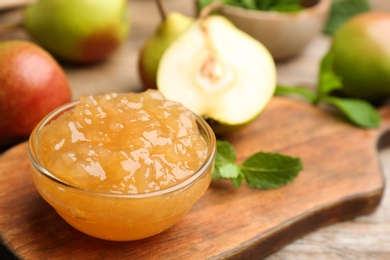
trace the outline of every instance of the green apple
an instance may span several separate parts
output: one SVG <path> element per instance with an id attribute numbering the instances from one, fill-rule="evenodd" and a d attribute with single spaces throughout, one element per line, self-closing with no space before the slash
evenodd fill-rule
<path id="1" fill-rule="evenodd" d="M 46 51 L 36 44 L 25 41 L 14 40 L 0 42 L 0 142 L 0 146 L 9 145 L 15 143 L 28 137 L 35 126 L 43 117 L 54 109 L 70 101 L 71 99 L 71 89 L 67 78 L 63 70 L 54 58 Z"/>
<path id="2" fill-rule="evenodd" d="M 85 63 L 94 62 L 102 60 L 111 54 L 126 38 L 128 34 L 130 25 L 128 15 L 127 0 L 96 0 L 92 1 L 88 0 L 38 0 L 27 7 L 25 11 L 23 20 L 25 29 L 32 38 L 56 57 L 61 60 L 74 63 Z"/>
<path id="3" fill-rule="evenodd" d="M 331 50 L 334 54 L 334 70 L 336 74 L 340 76 L 343 82 L 342 94 L 363 99 L 373 102 L 378 102 L 390 97 L 390 13 L 368 12 L 359 14 L 353 17 L 341 26 L 334 36 L 332 41 Z"/>
<path id="4" fill-rule="evenodd" d="M 193 21 L 193 18 L 184 15 L 176 12 L 171 12 L 165 19 L 158 27 L 153 36 L 146 41 L 142 48 L 140 52 L 138 63 L 138 69 L 141 80 L 145 88 L 157 88 L 156 80 L 157 76 L 157 71 L 160 60 L 162 56 L 165 51 L 170 45 L 173 42 L 186 30 Z"/>
<path id="5" fill-rule="evenodd" d="M 158 90 L 164 94 L 166 98 L 180 102 L 197 114 L 206 118 L 213 122 L 212 126 L 217 135 L 236 130 L 252 121 L 261 113 L 273 96 L 276 84 L 276 66 L 270 53 L 260 42 L 237 28 L 225 17 L 218 15 L 212 15 L 203 19 L 199 19 L 175 41 L 171 45 L 164 53 L 158 68 L 157 81 Z"/>

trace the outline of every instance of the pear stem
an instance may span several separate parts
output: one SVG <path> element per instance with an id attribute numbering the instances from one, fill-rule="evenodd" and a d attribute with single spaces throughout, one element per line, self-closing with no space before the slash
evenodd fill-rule
<path id="1" fill-rule="evenodd" d="M 162 22 L 164 22 L 166 18 L 166 13 L 164 9 L 164 7 L 162 3 L 162 0 L 156 0 L 156 2 L 158 9 Z"/>
<path id="2" fill-rule="evenodd" d="M 0 26 L 0 34 L 6 33 L 13 30 L 19 29 L 23 27 L 23 23 L 21 22 L 12 22 L 14 23 L 10 23 L 2 24 Z"/>
<path id="3" fill-rule="evenodd" d="M 219 1 L 213 1 L 213 2 L 206 6 L 201 10 L 199 14 L 199 18 L 202 19 L 206 18 L 212 11 L 220 9 L 223 5 L 223 3 Z"/>

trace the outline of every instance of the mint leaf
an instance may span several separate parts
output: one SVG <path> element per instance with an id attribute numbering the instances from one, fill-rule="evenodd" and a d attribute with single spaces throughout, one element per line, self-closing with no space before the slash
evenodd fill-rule
<path id="1" fill-rule="evenodd" d="M 219 0 L 224 4 L 238 7 L 246 9 L 257 10 L 269 11 L 286 12 L 294 12 L 303 9 L 301 4 L 301 0 Z M 213 2 L 213 0 L 197 0 L 198 11 Z"/>
<path id="2" fill-rule="evenodd" d="M 351 122 L 360 127 L 369 128 L 374 128 L 379 127 L 381 120 L 379 113 L 371 104 L 363 100 L 350 98 L 325 97 L 322 101 L 328 102 L 338 108 Z"/>
<path id="3" fill-rule="evenodd" d="M 256 2 L 255 0 L 243 0 L 239 1 L 235 1 L 237 2 L 241 2 L 241 7 L 248 9 L 256 10 L 257 9 Z"/>
<path id="4" fill-rule="evenodd" d="M 275 93 L 273 94 L 281 96 L 286 95 L 300 96 L 301 97 L 312 103 L 314 103 L 315 100 L 316 102 L 317 97 L 316 93 L 314 91 L 304 87 L 297 86 L 287 87 L 289 86 L 278 85 L 276 88 Z"/>
<path id="5" fill-rule="evenodd" d="M 244 180 L 247 182 L 250 187 L 260 189 L 266 188 L 266 189 L 279 187 L 292 181 L 297 176 L 299 171 L 303 168 L 299 158 L 294 158 L 284 155 L 273 153 L 258 152 L 250 157 L 241 165 L 235 164 L 236 154 L 232 145 L 225 141 L 217 140 L 217 151 L 213 175 L 213 179 L 230 179 L 235 187 L 239 188 Z"/>
<path id="6" fill-rule="evenodd" d="M 280 12 L 297 12 L 303 9 L 303 8 L 299 2 L 296 4 L 282 3 L 273 7 L 272 6 L 269 10 L 271 11 Z"/>
<path id="7" fill-rule="evenodd" d="M 261 189 L 265 189 L 276 188 L 286 184 L 290 182 L 298 175 L 299 171 L 303 169 L 303 166 L 299 158 L 295 158 L 275 153 L 270 153 L 260 152 L 255 154 L 246 160 L 241 167 L 242 171 L 244 172 L 245 178 L 249 186 L 253 188 Z"/>
<path id="8" fill-rule="evenodd" d="M 235 178 L 239 177 L 240 172 L 240 168 L 236 165 L 235 160 L 236 162 L 236 154 L 233 147 L 228 142 L 224 141 L 217 140 L 217 151 L 215 160 L 215 164 L 213 174 L 213 179 L 231 178 Z"/>
<path id="9" fill-rule="evenodd" d="M 228 179 L 237 178 L 240 176 L 241 170 L 239 166 L 237 164 L 230 162 L 225 161 L 225 164 L 220 163 L 220 164 L 216 166 L 216 170 L 213 173 L 213 178 L 215 179 L 230 178 Z"/>
<path id="10" fill-rule="evenodd" d="M 245 179 L 245 176 L 243 172 L 241 170 L 239 174 L 237 177 L 238 178 L 231 178 L 231 181 L 236 188 L 239 188 Z"/>
<path id="11" fill-rule="evenodd" d="M 257 6 L 259 10 L 265 10 L 269 9 L 272 4 L 274 0 L 260 0 L 257 2 Z"/>
<path id="12" fill-rule="evenodd" d="M 326 34 L 333 35 L 344 22 L 353 16 L 359 13 L 364 12 L 371 10 L 368 0 L 333 0 L 332 3 L 328 19 L 323 30 Z"/>
<path id="13" fill-rule="evenodd" d="M 333 90 L 338 89 L 342 87 L 342 82 L 340 78 L 336 75 L 333 69 L 334 53 L 329 51 L 329 52 L 325 54 L 321 60 L 320 67 L 320 69 L 318 79 L 318 95 L 320 96 L 328 94 L 332 92 Z"/>

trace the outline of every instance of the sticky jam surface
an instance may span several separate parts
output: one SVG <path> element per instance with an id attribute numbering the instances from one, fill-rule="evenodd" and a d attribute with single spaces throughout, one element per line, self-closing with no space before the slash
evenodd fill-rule
<path id="1" fill-rule="evenodd" d="M 167 100 L 158 91 L 150 90 L 142 93 L 111 94 L 82 96 L 75 109 L 66 112 L 46 126 L 40 132 L 38 138 L 38 151 L 43 165 L 58 178 L 74 186 L 94 191 L 122 194 L 140 194 L 165 189 L 185 180 L 194 174 L 205 161 L 208 153 L 206 142 L 200 134 L 193 113 L 180 104 Z"/>

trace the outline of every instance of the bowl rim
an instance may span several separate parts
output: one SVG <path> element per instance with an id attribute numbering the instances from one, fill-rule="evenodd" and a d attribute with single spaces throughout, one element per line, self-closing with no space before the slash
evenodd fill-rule
<path id="1" fill-rule="evenodd" d="M 30 135 L 28 143 L 28 150 L 31 167 L 34 167 L 33 174 L 37 171 L 44 177 L 55 183 L 78 192 L 88 193 L 92 195 L 99 196 L 121 198 L 128 198 L 139 199 L 171 194 L 171 193 L 178 192 L 189 187 L 204 175 L 208 168 L 214 161 L 216 153 L 216 138 L 212 129 L 209 125 L 203 118 L 192 112 L 195 117 L 198 127 L 201 127 L 205 133 L 204 137 L 209 145 L 208 153 L 206 158 L 202 165 L 197 169 L 195 173 L 185 180 L 165 189 L 163 189 L 146 193 L 131 194 L 127 193 L 114 193 L 90 190 L 73 185 L 57 177 L 44 167 L 38 159 L 36 148 L 36 144 L 38 141 L 38 133 L 43 127 L 64 112 L 73 109 L 81 100 L 76 100 L 65 104 L 55 109 L 47 115 L 39 122 Z"/>

